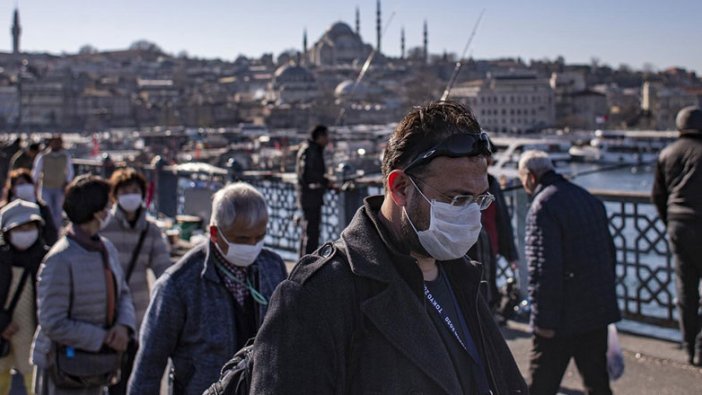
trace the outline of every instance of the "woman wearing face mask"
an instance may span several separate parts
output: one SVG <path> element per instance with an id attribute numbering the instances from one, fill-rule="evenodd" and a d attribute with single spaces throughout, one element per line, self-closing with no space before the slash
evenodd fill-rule
<path id="1" fill-rule="evenodd" d="M 104 386 L 114 383 L 121 358 L 135 329 L 135 319 L 134 308 L 119 260 L 119 254 L 110 241 L 97 233 L 106 226 L 111 217 L 110 184 L 99 177 L 85 175 L 75 179 L 67 186 L 63 208 L 70 222 L 66 229 L 66 233 L 54 246 L 45 259 L 38 276 L 38 312 L 39 326 L 32 350 L 32 363 L 37 366 L 36 393 L 42 395 L 77 394 L 85 395 L 102 394 Z"/>
<path id="2" fill-rule="evenodd" d="M 157 279 L 171 264 L 170 254 L 168 244 L 163 234 L 153 221 L 147 218 L 143 200 L 145 195 L 147 183 L 143 175 L 131 168 L 115 170 L 110 180 L 111 186 L 111 198 L 115 204 L 113 210 L 113 217 L 101 234 L 112 242 L 119 252 L 120 262 L 134 302 L 137 321 L 137 334 L 150 300 L 150 291 L 147 279 L 147 271 L 151 270 Z M 126 394 L 126 385 L 137 348 L 136 341 L 131 341 L 127 360 L 123 366 L 121 383 L 110 387 L 110 394 Z"/>
<path id="3" fill-rule="evenodd" d="M 32 368 L 29 362 L 30 349 L 36 326 L 35 282 L 39 265 L 49 249 L 40 236 L 40 229 L 43 223 L 39 208 L 36 204 L 21 200 L 16 200 L 2 208 L 0 212 L 0 228 L 7 243 L 0 247 L 0 299 L 2 303 L 0 313 L 0 395 L 8 395 L 11 385 L 11 369 L 14 369 L 24 377 L 25 388 L 30 389 L 33 381 Z"/>
<path id="4" fill-rule="evenodd" d="M 4 200 L 0 205 L 2 207 L 16 199 L 20 199 L 37 204 L 40 210 L 40 214 L 43 220 L 43 224 L 41 230 L 43 241 L 50 246 L 54 244 L 58 238 L 58 234 L 56 226 L 55 226 L 50 208 L 42 200 L 37 197 L 36 190 L 30 172 L 25 169 L 18 169 L 10 172 L 3 193 Z"/>

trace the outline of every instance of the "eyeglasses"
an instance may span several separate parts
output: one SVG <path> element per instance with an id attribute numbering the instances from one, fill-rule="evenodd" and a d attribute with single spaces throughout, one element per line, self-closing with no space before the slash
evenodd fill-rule
<path id="1" fill-rule="evenodd" d="M 421 153 L 404 168 L 405 173 L 414 168 L 419 167 L 428 163 L 437 157 L 444 156 L 453 158 L 464 157 L 472 157 L 481 155 L 490 156 L 493 151 L 487 133 L 483 132 L 478 134 L 460 133 L 450 136 L 432 148 Z"/>
<path id="2" fill-rule="evenodd" d="M 481 211 L 487 209 L 496 198 L 488 192 L 478 195 L 462 195 L 450 196 L 438 190 L 422 180 L 421 179 L 407 176 L 416 186 L 415 179 L 422 185 L 427 187 L 444 198 L 443 202 L 455 207 L 465 207 L 474 203 L 478 205 Z M 422 193 L 421 189 L 417 187 L 420 193 Z"/>

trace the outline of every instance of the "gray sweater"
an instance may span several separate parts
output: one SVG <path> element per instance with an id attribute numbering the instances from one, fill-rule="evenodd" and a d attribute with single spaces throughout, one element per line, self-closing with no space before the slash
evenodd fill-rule
<path id="1" fill-rule="evenodd" d="M 53 341 L 88 351 L 97 351 L 102 347 L 107 331 L 105 327 L 107 308 L 107 292 L 101 256 L 99 252 L 87 251 L 76 242 L 64 236 L 54 245 L 45 258 L 39 272 L 37 290 L 39 324 L 32 348 L 32 363 L 41 368 L 48 368 L 51 362 L 48 356 Z M 117 286 L 117 301 L 118 312 L 115 323 L 135 330 L 135 315 L 133 303 L 119 263 L 118 253 L 113 244 L 103 237 L 101 238 L 108 252 L 110 266 L 114 274 Z"/>

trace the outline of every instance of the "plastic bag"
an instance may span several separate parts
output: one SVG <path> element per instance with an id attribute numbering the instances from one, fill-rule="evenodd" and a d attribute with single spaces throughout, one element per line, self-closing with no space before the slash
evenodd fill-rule
<path id="1" fill-rule="evenodd" d="M 616 326 L 613 324 L 608 324 L 608 338 L 607 361 L 607 367 L 609 375 L 611 381 L 617 381 L 623 374 L 625 369 L 624 356 L 619 341 Z"/>

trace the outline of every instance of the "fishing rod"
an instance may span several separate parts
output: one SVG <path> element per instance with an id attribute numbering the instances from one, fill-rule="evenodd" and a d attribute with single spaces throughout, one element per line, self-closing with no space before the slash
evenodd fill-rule
<path id="1" fill-rule="evenodd" d="M 590 170 L 586 170 L 584 171 L 571 174 L 568 178 L 573 179 L 577 177 L 606 172 L 610 171 L 617 170 L 629 167 L 636 167 L 631 164 L 622 163 L 624 164 L 618 164 L 612 165 Z"/>
<path id="2" fill-rule="evenodd" d="M 353 99 L 358 86 L 365 76 L 374 58 L 377 53 L 377 48 L 374 48 L 371 52 L 366 60 L 363 65 L 359 74 L 355 80 L 348 98 L 346 101 L 349 102 Z M 336 126 L 341 126 L 342 121 L 346 111 L 346 105 L 344 104 L 341 109 L 336 121 Z M 385 27 L 380 38 L 384 37 L 396 13 L 393 11 L 386 22 Z"/>
<path id="3" fill-rule="evenodd" d="M 462 67 L 462 63 L 471 44 L 476 34 L 478 27 L 485 12 L 485 9 L 483 9 L 480 14 L 476 22 L 460 57 L 456 63 L 452 76 L 449 80 L 448 84 L 441 97 L 440 101 L 445 101 L 447 100 L 451 90 L 456 81 Z"/>

